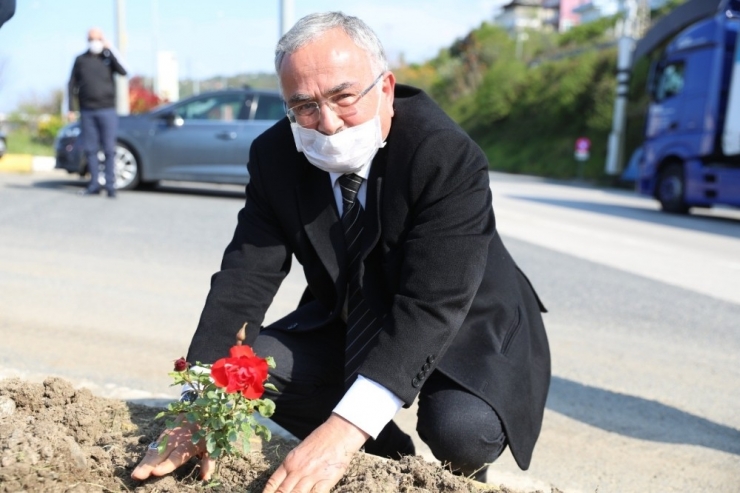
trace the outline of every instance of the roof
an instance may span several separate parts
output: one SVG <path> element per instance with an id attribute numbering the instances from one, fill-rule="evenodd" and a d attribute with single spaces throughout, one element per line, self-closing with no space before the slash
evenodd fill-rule
<path id="1" fill-rule="evenodd" d="M 668 14 L 660 19 L 638 42 L 633 53 L 633 62 L 653 51 L 687 27 L 695 22 L 715 15 L 718 11 L 720 6 L 726 0 L 688 0 L 687 2 L 677 7 Z"/>

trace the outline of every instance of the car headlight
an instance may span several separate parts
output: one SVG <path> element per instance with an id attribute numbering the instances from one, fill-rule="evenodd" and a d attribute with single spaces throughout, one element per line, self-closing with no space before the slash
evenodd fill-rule
<path id="1" fill-rule="evenodd" d="M 59 139 L 66 138 L 75 138 L 79 136 L 81 132 L 81 129 L 79 125 L 70 125 L 62 128 L 59 133 L 58 137 Z"/>

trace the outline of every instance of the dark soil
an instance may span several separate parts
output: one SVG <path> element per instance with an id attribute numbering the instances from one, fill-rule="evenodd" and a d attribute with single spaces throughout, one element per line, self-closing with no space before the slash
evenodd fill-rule
<path id="1" fill-rule="evenodd" d="M 200 481 L 194 460 L 171 475 L 142 482 L 132 480 L 129 475 L 143 456 L 146 445 L 158 437 L 165 424 L 154 419 L 159 409 L 98 397 L 85 389 L 75 389 L 65 380 L 50 377 L 41 384 L 30 383 L 17 379 L 0 380 L 0 492 L 127 492 L 168 493 L 211 491 L 216 492 L 260 492 L 271 473 L 294 444 L 275 437 L 264 445 L 257 442 L 247 457 L 230 458 L 220 461 L 216 480 L 207 484 Z M 332 492 L 346 493 L 404 492 L 408 493 L 499 492 L 522 493 L 472 482 L 453 475 L 439 466 L 426 462 L 421 457 L 408 457 L 398 461 L 387 461 L 358 452 L 344 477 Z"/>

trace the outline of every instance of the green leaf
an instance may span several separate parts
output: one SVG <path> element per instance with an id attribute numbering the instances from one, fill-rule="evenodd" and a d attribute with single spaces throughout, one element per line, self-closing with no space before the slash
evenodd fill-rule
<path id="1" fill-rule="evenodd" d="M 274 359 L 272 356 L 269 356 L 265 358 L 265 359 L 268 365 L 268 367 L 273 368 L 277 367 L 276 366 Z"/>
<path id="2" fill-rule="evenodd" d="M 165 435 L 159 443 L 157 448 L 158 452 L 158 454 L 163 454 L 167 446 L 169 438 L 169 435 Z"/>
<path id="3" fill-rule="evenodd" d="M 271 430 L 265 426 L 261 424 L 258 424 L 255 428 L 255 433 L 256 431 L 257 435 L 262 436 L 266 441 L 270 441 L 271 439 Z"/>
<path id="4" fill-rule="evenodd" d="M 214 458 L 217 456 L 214 453 L 216 449 L 216 440 L 215 433 L 209 433 L 206 437 L 206 448 L 208 453 Z"/>
<path id="5" fill-rule="evenodd" d="M 245 421 L 241 423 L 240 428 L 242 432 L 246 437 L 247 438 L 251 437 L 252 433 L 252 428 L 249 423 Z"/>
<path id="6" fill-rule="evenodd" d="M 230 430 L 228 436 L 228 441 L 231 442 L 236 442 L 238 438 L 236 431 L 232 430 Z"/>
<path id="7" fill-rule="evenodd" d="M 269 399 L 262 399 L 258 405 L 258 410 L 261 415 L 265 417 L 269 417 L 272 416 L 275 410 L 275 405 L 273 401 Z"/>
<path id="8" fill-rule="evenodd" d="M 275 392 L 278 392 L 278 390 L 274 384 L 270 383 L 265 383 L 264 386 L 264 388 L 271 390 Z"/>

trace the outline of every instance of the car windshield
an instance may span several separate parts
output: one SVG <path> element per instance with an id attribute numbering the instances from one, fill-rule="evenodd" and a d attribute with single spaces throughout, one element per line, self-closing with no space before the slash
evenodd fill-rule
<path id="1" fill-rule="evenodd" d="M 150 112 L 159 112 L 175 105 L 178 102 L 165 102 L 163 103 L 158 105 L 151 109 Z"/>

